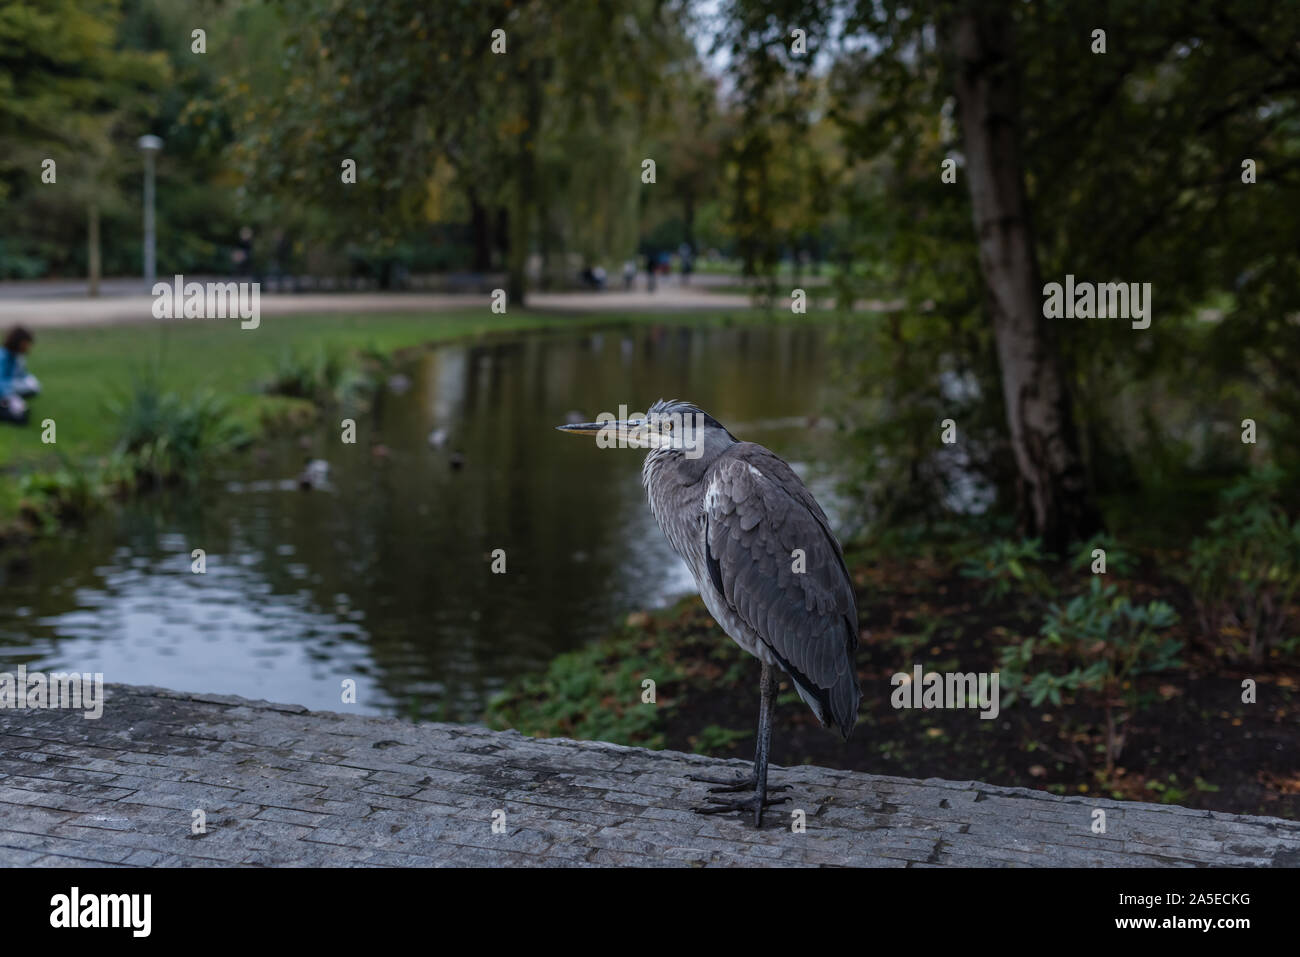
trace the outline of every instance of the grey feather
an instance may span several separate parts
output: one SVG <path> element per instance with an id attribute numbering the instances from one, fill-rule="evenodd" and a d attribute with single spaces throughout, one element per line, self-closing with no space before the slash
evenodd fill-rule
<path id="1" fill-rule="evenodd" d="M 642 473 L 652 510 L 671 545 L 690 567 L 709 611 L 733 640 L 759 659 L 783 669 L 823 725 L 835 724 L 847 739 L 855 723 L 861 694 L 855 671 L 858 619 L 854 590 L 838 543 L 820 506 L 790 466 L 763 446 L 737 440 L 708 416 L 701 457 L 691 460 L 680 449 L 656 448 L 648 455 Z M 688 403 L 660 402 L 649 411 L 704 414 Z M 796 548 L 803 550 L 804 570 L 794 571 Z"/>

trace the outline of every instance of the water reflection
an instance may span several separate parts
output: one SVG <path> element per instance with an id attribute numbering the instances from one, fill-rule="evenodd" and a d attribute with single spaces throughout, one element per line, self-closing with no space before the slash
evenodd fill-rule
<path id="1" fill-rule="evenodd" d="M 600 449 L 553 431 L 574 410 L 589 420 L 624 403 L 638 411 L 659 397 L 685 397 L 702 405 L 739 435 L 773 447 L 809 479 L 804 462 L 825 459 L 829 434 L 809 422 L 824 406 L 827 330 L 817 326 L 765 325 L 704 329 L 663 326 L 577 336 L 554 334 L 445 347 L 421 355 L 403 370 L 409 387 L 385 393 L 372 415 L 358 421 L 356 445 L 343 445 L 331 426 L 304 443 L 289 439 L 226 467 L 197 494 L 166 494 L 132 504 L 71 538 L 33 548 L 30 566 L 0 571 L 0 662 L 37 668 L 104 672 L 107 680 L 260 697 L 338 710 L 343 679 L 357 681 L 359 711 L 474 720 L 488 697 L 516 674 L 539 670 L 556 654 L 591 640 L 630 609 L 663 603 L 693 587 L 687 570 L 671 553 L 645 505 L 638 452 Z M 330 462 L 329 488 L 302 492 L 293 480 L 309 457 Z M 191 551 L 206 551 L 206 575 L 191 573 Z M 506 574 L 492 574 L 491 555 L 505 550 Z M 813 481 L 819 497 L 827 501 L 829 480 Z M 429 443 L 433 431 L 444 430 L 442 444 Z"/>

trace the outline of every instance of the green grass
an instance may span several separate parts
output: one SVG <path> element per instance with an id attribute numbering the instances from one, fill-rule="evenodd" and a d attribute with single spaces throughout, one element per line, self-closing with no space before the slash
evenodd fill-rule
<path id="1" fill-rule="evenodd" d="M 505 316 L 468 311 L 431 314 L 335 315 L 266 317 L 257 330 L 241 330 L 236 322 L 179 322 L 39 330 L 28 364 L 42 381 L 42 394 L 31 403 L 33 420 L 26 428 L 0 427 L 0 460 L 6 467 L 47 467 L 57 460 L 52 447 L 41 442 L 40 422 L 49 417 L 56 422 L 58 449 L 73 460 L 109 452 L 117 438 L 118 422 L 107 412 L 107 403 L 128 393 L 137 379 L 155 375 L 160 386 L 186 396 L 203 389 L 228 398 L 239 419 L 252 426 L 264 412 L 291 400 L 258 394 L 258 386 L 270 377 L 284 351 L 308 344 L 323 344 L 348 350 L 371 348 L 387 353 L 408 347 L 497 330 L 528 330 L 556 324 L 554 319 L 523 312 Z"/>

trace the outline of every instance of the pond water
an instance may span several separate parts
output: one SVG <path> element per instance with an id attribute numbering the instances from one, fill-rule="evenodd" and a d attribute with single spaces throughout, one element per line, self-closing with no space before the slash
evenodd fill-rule
<path id="1" fill-rule="evenodd" d="M 473 722 L 490 696 L 518 674 L 541 671 L 552 657 L 598 637 L 631 610 L 657 606 L 693 589 L 693 582 L 653 521 L 639 480 L 643 451 L 597 449 L 593 439 L 562 435 L 553 428 L 575 412 L 586 422 L 623 404 L 639 412 L 660 396 L 692 399 L 740 437 L 765 444 L 790 461 L 834 517 L 833 480 L 807 463 L 828 461 L 834 433 L 813 420 L 826 409 L 832 333 L 827 325 L 766 324 L 719 327 L 650 326 L 583 334 L 557 333 L 445 346 L 422 354 L 401 366 L 406 389 L 386 389 L 374 411 L 357 419 L 357 443 L 348 446 L 323 425 L 313 438 L 273 442 L 232 461 L 195 491 L 155 494 L 119 508 L 79 532 L 33 546 L 29 562 L 0 569 L 0 667 L 104 673 L 105 680 L 247 696 L 338 710 L 343 679 L 357 681 L 357 711 Z M 307 456 L 329 462 L 328 488 L 302 491 L 294 480 Z M 191 572 L 193 549 L 205 550 L 206 573 Z M 492 550 L 505 550 L 506 573 L 492 573 Z M 445 445 L 429 442 L 432 430 L 444 430 Z"/>

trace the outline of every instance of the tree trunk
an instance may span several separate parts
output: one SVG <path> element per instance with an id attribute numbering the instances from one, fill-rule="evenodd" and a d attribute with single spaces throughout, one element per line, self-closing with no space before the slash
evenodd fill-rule
<path id="1" fill-rule="evenodd" d="M 1046 549 L 1059 552 L 1071 542 L 1087 539 L 1101 527 L 1100 517 L 1092 501 L 1072 414 L 1070 397 L 1053 332 L 1042 315 L 1042 287 L 1033 239 L 1017 133 L 1018 112 L 1011 21 L 995 4 L 969 3 L 944 32 L 955 73 L 955 85 L 981 266 L 993 321 L 1011 441 L 1020 478 L 1021 510 L 1029 533 L 1043 538 Z"/>
<path id="2" fill-rule="evenodd" d="M 101 266 L 100 229 L 100 215 L 97 203 L 92 200 L 88 208 L 88 243 L 87 247 L 88 265 L 88 296 L 95 297 L 100 294 Z"/>
<path id="3" fill-rule="evenodd" d="M 508 289 L 508 298 L 511 305 L 524 305 L 527 280 L 527 262 L 530 249 L 531 229 L 536 208 L 539 135 L 542 116 L 542 84 L 541 69 L 537 61 L 527 64 L 524 80 L 525 96 L 524 129 L 519 137 L 516 179 L 516 199 L 511 214 L 512 231 L 510 245 Z"/>

